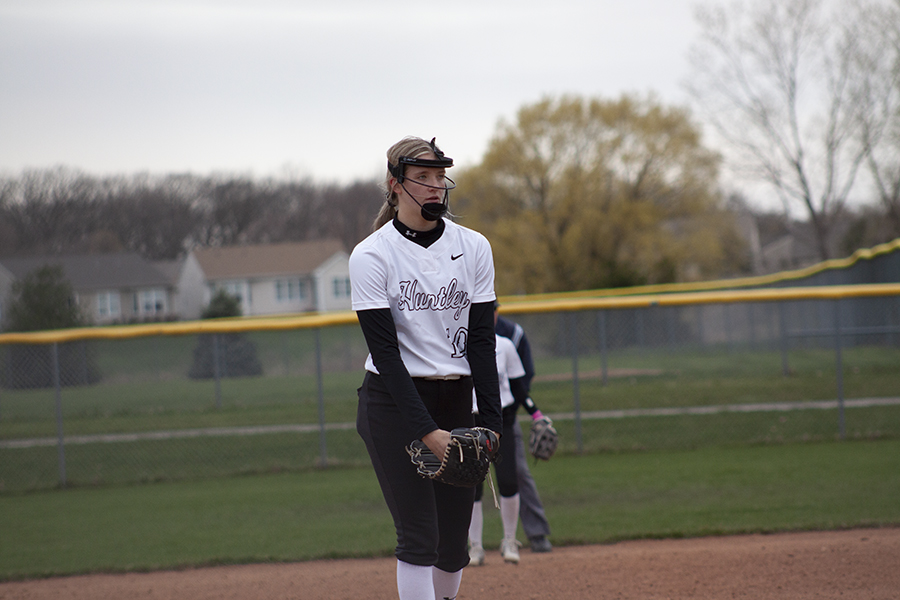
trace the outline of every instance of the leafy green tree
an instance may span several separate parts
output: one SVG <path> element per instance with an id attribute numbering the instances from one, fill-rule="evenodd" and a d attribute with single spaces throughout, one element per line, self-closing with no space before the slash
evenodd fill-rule
<path id="1" fill-rule="evenodd" d="M 21 332 L 61 329 L 81 326 L 83 321 L 76 303 L 72 286 L 65 278 L 62 269 L 57 266 L 44 266 L 13 283 L 12 292 L 13 297 L 7 315 L 7 330 Z M 20 344 L 9 347 L 7 368 L 3 386 L 13 388 L 41 388 L 55 386 L 53 348 L 47 345 Z M 60 385 L 65 386 L 92 384 L 101 379 L 94 349 L 87 341 L 58 344 L 56 360 Z"/>
<path id="2" fill-rule="evenodd" d="M 44 266 L 28 274 L 23 278 L 14 282 L 12 288 L 12 297 L 7 316 L 7 330 L 20 332 L 58 329 L 82 326 L 83 320 L 78 309 L 72 285 L 65 278 L 60 266 Z"/>
<path id="3" fill-rule="evenodd" d="M 224 318 L 241 316 L 242 313 L 239 298 L 229 293 L 224 289 L 219 289 L 213 296 L 201 316 L 202 319 Z"/>
<path id="4" fill-rule="evenodd" d="M 532 293 L 627 286 L 694 279 L 733 271 L 740 253 L 733 250 L 740 245 L 731 218 L 724 210 L 717 186 L 718 155 L 702 146 L 699 131 L 684 109 L 662 107 L 651 98 L 640 99 L 626 95 L 614 101 L 567 96 L 521 107 L 514 124 L 500 124 L 480 165 L 461 173 L 453 207 L 463 223 L 482 232 L 492 241 L 499 293 Z"/>

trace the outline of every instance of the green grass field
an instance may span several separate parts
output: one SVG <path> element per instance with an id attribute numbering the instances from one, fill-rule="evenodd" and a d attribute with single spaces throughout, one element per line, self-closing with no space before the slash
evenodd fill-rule
<path id="1" fill-rule="evenodd" d="M 188 566 L 273 561 L 299 561 L 331 557 L 384 556 L 392 553 L 394 534 L 390 518 L 371 469 L 362 467 L 127 486 L 66 489 L 0 496 L 0 580 L 103 571 L 153 570 Z M 708 448 L 689 450 L 562 455 L 532 467 L 553 529 L 552 539 L 556 545 L 600 543 L 639 538 L 680 537 L 758 532 L 900 525 L 900 439 Z M 500 529 L 498 510 L 486 508 L 485 544 L 499 543 Z"/>
<path id="2" fill-rule="evenodd" d="M 77 342 L 65 356 L 70 381 L 100 380 L 92 385 L 63 387 L 60 399 L 66 485 L 61 485 L 56 393 L 51 389 L 15 389 L 12 378 L 24 372 L 13 359 L 31 352 L 34 365 L 48 355 L 45 349 L 0 347 L 0 409 L 0 580 L 99 572 L 166 569 L 205 565 L 391 555 L 394 529 L 359 436 L 351 427 L 234 435 L 234 428 L 353 423 L 366 348 L 359 327 L 354 326 L 248 333 L 264 373 L 258 377 L 192 380 L 187 377 L 201 343 L 194 335 Z M 538 375 L 531 394 L 545 414 L 604 413 L 604 418 L 556 419 L 562 443 L 555 458 L 532 466 L 558 546 L 634 539 L 900 525 L 900 405 L 849 406 L 841 418 L 836 408 L 810 409 L 804 403 L 838 398 L 836 355 L 830 335 L 832 308 L 817 302 L 786 305 L 787 330 L 798 335 L 782 337 L 775 312 L 718 306 L 611 313 L 602 313 L 518 315 L 532 342 Z M 844 399 L 888 399 L 900 397 L 900 351 L 894 333 L 844 337 L 842 378 Z M 789 402 L 792 410 L 777 409 L 612 417 L 611 411 L 760 405 Z M 484 543 L 496 546 L 502 533 L 497 509 L 486 508 Z M 861 325 L 897 305 L 867 304 L 856 307 Z M 825 334 L 802 337 L 803 330 L 820 328 Z M 894 311 L 883 322 L 896 323 Z"/>
<path id="3" fill-rule="evenodd" d="M 325 362 L 320 415 L 313 335 L 254 334 L 265 376 L 222 380 L 220 406 L 215 405 L 215 383 L 186 378 L 196 338 L 181 337 L 99 343 L 94 350 L 104 379 L 96 385 L 63 388 L 61 397 L 64 435 L 145 434 L 132 440 L 93 440 L 65 445 L 66 487 L 60 490 L 54 390 L 0 390 L 0 579 L 105 571 L 146 570 L 210 564 L 390 555 L 394 531 L 359 436 L 353 429 L 249 435 L 178 435 L 154 440 L 146 433 L 207 431 L 211 428 L 353 423 L 364 348 L 352 328 L 329 330 L 321 339 Z M 558 544 L 600 543 L 623 539 L 900 524 L 900 405 L 847 408 L 844 415 L 845 439 L 840 441 L 838 410 L 731 412 L 575 420 L 558 418 L 562 446 L 553 460 L 533 467 Z M 539 355 L 533 396 L 544 413 L 572 413 L 577 406 L 581 412 L 721 406 L 836 399 L 835 352 L 825 349 L 792 349 L 786 377 L 779 351 L 726 347 L 619 351 L 605 356 L 610 375 L 605 383 L 600 376 L 605 357 L 595 353 L 578 356 L 578 386 L 571 380 L 572 358 Z M 844 349 L 844 398 L 896 398 L 900 389 L 900 349 L 858 346 Z M 496 510 L 486 511 L 485 542 L 498 543 L 501 530 Z M 15 441 L 49 437 L 51 444 L 15 447 Z"/>
<path id="4" fill-rule="evenodd" d="M 153 344 L 127 340 L 128 348 L 105 342 L 96 352 L 107 376 L 99 384 L 62 388 L 63 433 L 68 436 L 204 431 L 214 428 L 296 425 L 345 424 L 355 421 L 356 391 L 362 375 L 359 369 L 323 373 L 321 417 L 316 374 L 278 363 L 270 347 L 281 342 L 278 337 L 267 340 L 270 368 L 263 377 L 225 379 L 221 383 L 221 406 L 214 404 L 215 382 L 174 376 L 170 369 L 190 353 L 192 337 L 152 340 L 163 347 L 151 354 Z M 834 353 L 824 350 L 796 350 L 790 353 L 790 376 L 783 376 L 780 353 L 771 351 L 716 352 L 704 349 L 691 352 L 639 351 L 610 353 L 606 383 L 600 378 L 601 357 L 590 353 L 579 358 L 578 405 L 581 412 L 644 409 L 662 409 L 835 399 Z M 355 467 L 367 465 L 367 456 L 353 429 L 328 431 L 322 439 L 317 432 L 256 435 L 200 435 L 115 442 L 68 443 L 65 448 L 66 482 L 69 487 L 188 480 L 205 477 L 303 471 L 325 463 L 332 466 Z M 663 450 L 838 440 L 840 419 L 836 410 L 799 410 L 696 415 L 648 416 L 613 419 L 557 420 L 562 437 L 561 454 Z M 60 481 L 54 390 L 0 390 L 0 493 L 53 489 Z M 900 389 L 900 349 L 860 346 L 844 351 L 844 390 L 846 398 L 896 398 Z M 571 377 L 571 360 L 544 357 L 538 360 L 539 377 L 531 393 L 544 413 L 574 413 L 576 388 Z M 845 415 L 846 440 L 900 439 L 900 405 L 849 409 Z M 355 345 L 333 331 L 326 349 L 332 366 L 344 362 L 334 358 L 353 354 Z M 284 338 L 295 364 L 310 362 L 310 355 L 289 344 L 304 346 Z M 21 448 L 2 445 L 35 438 L 50 442 Z M 151 377 L 141 369 L 154 361 L 164 376 Z"/>

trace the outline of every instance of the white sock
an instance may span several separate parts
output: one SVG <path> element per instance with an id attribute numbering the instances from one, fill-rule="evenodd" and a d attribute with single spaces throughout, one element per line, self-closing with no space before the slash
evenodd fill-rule
<path id="1" fill-rule="evenodd" d="M 397 583 L 400 600 L 430 600 L 435 597 L 434 586 L 431 566 L 422 566 L 414 565 L 398 560 L 397 567 Z"/>
<path id="2" fill-rule="evenodd" d="M 512 540 L 516 538 L 517 527 L 519 516 L 520 498 L 518 493 L 509 497 L 500 496 L 500 509 L 504 538 Z"/>
<path id="3" fill-rule="evenodd" d="M 472 515 L 469 528 L 469 538 L 470 544 L 474 547 L 482 547 L 483 527 L 483 505 L 482 501 L 476 501 L 473 506 Z"/>
<path id="4" fill-rule="evenodd" d="M 435 600 L 455 600 L 459 590 L 463 570 L 452 573 L 441 570 L 436 567 L 432 567 L 432 572 Z"/>

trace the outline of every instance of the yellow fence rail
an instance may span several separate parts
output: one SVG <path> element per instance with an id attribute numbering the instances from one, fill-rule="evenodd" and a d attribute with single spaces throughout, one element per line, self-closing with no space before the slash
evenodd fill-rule
<path id="1" fill-rule="evenodd" d="M 678 306 L 748 302 L 768 302 L 810 300 L 833 300 L 885 296 L 900 296 L 900 283 L 831 286 L 653 293 L 618 296 L 581 297 L 576 295 L 558 296 L 513 296 L 501 297 L 501 314 L 568 312 L 591 310 L 640 308 L 655 306 Z M 354 312 L 339 312 L 309 315 L 285 315 L 265 318 L 253 317 L 99 327 L 87 327 L 59 330 L 0 334 L 0 344 L 51 344 L 96 339 L 116 340 L 163 335 L 169 336 L 258 331 L 280 331 L 302 329 L 312 329 L 354 324 L 358 321 Z"/>

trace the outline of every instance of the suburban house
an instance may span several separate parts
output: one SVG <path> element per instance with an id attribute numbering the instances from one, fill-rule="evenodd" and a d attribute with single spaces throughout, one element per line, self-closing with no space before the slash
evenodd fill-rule
<path id="1" fill-rule="evenodd" d="M 195 248 L 190 254 L 196 261 L 206 283 L 205 305 L 217 290 L 223 289 L 240 300 L 243 314 L 247 316 L 268 315 L 312 311 L 350 310 L 349 256 L 339 240 L 329 239 L 291 243 Z"/>
<path id="2" fill-rule="evenodd" d="M 208 301 L 203 273 L 194 255 L 189 255 L 183 258 L 167 261 L 155 261 L 151 264 L 164 275 L 174 290 L 171 307 L 171 312 L 180 320 L 192 320 L 199 319 L 205 306 Z"/>
<path id="3" fill-rule="evenodd" d="M 83 316 L 91 323 L 100 324 L 170 320 L 178 317 L 174 313 L 176 289 L 171 279 L 151 262 L 134 253 L 51 256 L 0 259 L 0 319 L 9 303 L 13 283 L 44 266 L 59 266 L 74 290 L 76 299 Z"/>
<path id="4" fill-rule="evenodd" d="M 175 320 L 197 320 L 216 290 L 223 289 L 239 298 L 245 316 L 317 311 L 350 310 L 349 256 L 339 240 L 319 240 L 305 242 L 206 248 L 196 248 L 182 259 L 171 261 L 149 261 L 134 253 L 51 256 L 0 259 L 0 323 L 10 300 L 13 283 L 44 266 L 59 266 L 73 287 L 79 308 L 88 322 L 97 325 Z"/>

